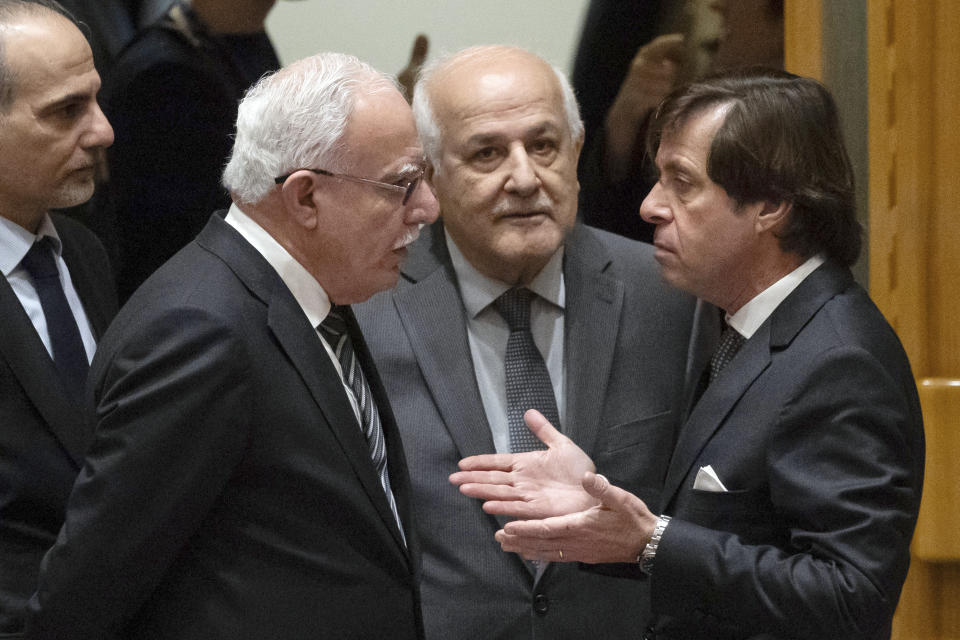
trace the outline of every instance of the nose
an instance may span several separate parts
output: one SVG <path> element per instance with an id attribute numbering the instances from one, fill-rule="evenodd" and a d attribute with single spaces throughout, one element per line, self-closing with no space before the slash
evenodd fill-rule
<path id="1" fill-rule="evenodd" d="M 518 143 L 511 148 L 508 163 L 509 174 L 504 187 L 507 191 L 523 197 L 531 195 L 540 188 L 541 182 L 533 162 L 527 153 L 523 143 Z"/>
<path id="2" fill-rule="evenodd" d="M 91 109 L 89 125 L 80 140 L 81 146 L 86 149 L 99 147 L 104 148 L 109 147 L 114 142 L 114 133 L 112 127 L 97 102 L 93 101 Z"/>
<path id="3" fill-rule="evenodd" d="M 425 180 L 421 180 L 411 196 L 405 208 L 405 222 L 408 224 L 429 224 L 435 221 L 439 214 L 439 205 L 432 190 Z"/>
<path id="4" fill-rule="evenodd" d="M 657 225 L 668 222 L 672 215 L 671 211 L 664 197 L 663 189 L 658 181 L 642 202 L 639 213 L 643 220 L 649 223 Z"/>

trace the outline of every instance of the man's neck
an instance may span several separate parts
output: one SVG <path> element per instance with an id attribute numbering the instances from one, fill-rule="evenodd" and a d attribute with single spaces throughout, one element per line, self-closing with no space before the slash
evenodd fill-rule
<path id="1" fill-rule="evenodd" d="M 771 259 L 755 266 L 749 273 L 738 279 L 742 284 L 739 290 L 731 291 L 727 300 L 717 305 L 731 316 L 751 300 L 805 262 L 806 258 L 794 253 L 784 252 L 777 252 Z"/>
<path id="2" fill-rule="evenodd" d="M 17 224 L 35 235 L 47 211 L 31 212 L 16 211 L 8 208 L 0 208 L 1 216 Z"/>
<path id="3" fill-rule="evenodd" d="M 275 2 L 271 0 L 232 0 L 228 2 L 221 0 L 192 0 L 191 6 L 196 15 L 213 34 L 250 34 L 264 31 L 266 18 Z"/>

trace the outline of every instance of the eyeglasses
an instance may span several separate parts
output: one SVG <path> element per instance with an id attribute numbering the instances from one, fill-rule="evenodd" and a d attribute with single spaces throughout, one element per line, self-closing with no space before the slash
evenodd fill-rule
<path id="1" fill-rule="evenodd" d="M 338 173 L 331 172 L 323 169 L 303 168 L 294 171 L 305 170 L 310 171 L 317 174 L 365 184 L 369 184 L 381 188 L 403 193 L 402 205 L 406 205 L 423 178 L 424 172 L 424 168 L 419 168 L 414 174 L 405 176 L 399 180 L 400 184 L 394 184 Z M 283 184 L 290 176 L 293 172 L 274 178 L 276 184 Z"/>

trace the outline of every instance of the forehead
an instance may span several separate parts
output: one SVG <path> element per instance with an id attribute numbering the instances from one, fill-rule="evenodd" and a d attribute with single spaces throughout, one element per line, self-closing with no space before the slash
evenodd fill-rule
<path id="1" fill-rule="evenodd" d="M 497 55 L 478 56 L 455 62 L 438 73 L 431 82 L 431 97 L 439 124 L 447 133 L 469 135 L 478 131 L 513 124 L 529 124 L 536 127 L 546 123 L 565 129 L 565 115 L 561 89 L 553 71 L 545 62 L 528 54 L 510 52 Z"/>
<path id="2" fill-rule="evenodd" d="M 657 155 L 656 162 L 661 171 L 676 168 L 677 164 L 688 165 L 705 173 L 710 150 L 714 137 L 723 123 L 730 108 L 730 104 L 721 104 L 706 107 L 695 112 L 678 128 L 667 128 L 663 132 Z"/>
<path id="3" fill-rule="evenodd" d="M 62 16 L 45 12 L 39 15 L 26 15 L 15 18 L 2 27 L 4 60 L 15 76 L 16 88 L 14 102 L 24 101 L 33 104 L 54 100 L 61 96 L 76 92 L 96 92 L 99 88 L 99 77 L 94 67 L 92 52 L 85 38 L 77 28 Z"/>
<path id="4" fill-rule="evenodd" d="M 358 96 L 343 136 L 343 142 L 348 154 L 349 162 L 357 168 L 375 173 L 399 168 L 405 164 L 422 162 L 423 151 L 420 144 L 411 110 L 407 102 L 397 90 L 391 88 L 372 93 L 364 93 Z"/>

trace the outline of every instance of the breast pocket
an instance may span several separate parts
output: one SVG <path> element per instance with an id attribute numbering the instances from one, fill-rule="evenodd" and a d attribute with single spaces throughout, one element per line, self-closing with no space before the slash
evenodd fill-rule
<path id="1" fill-rule="evenodd" d="M 676 413 L 668 410 L 632 421 L 611 426 L 600 432 L 594 459 L 599 473 L 606 475 L 613 483 L 636 494 L 646 501 L 657 498 L 666 473 L 673 446 L 676 424 Z"/>
<path id="2" fill-rule="evenodd" d="M 745 540 L 754 538 L 761 532 L 767 531 L 771 525 L 771 508 L 766 492 L 758 488 L 717 492 L 696 489 L 690 489 L 679 503 L 675 514 L 689 522 L 713 529 L 725 531 L 741 535 Z"/>

